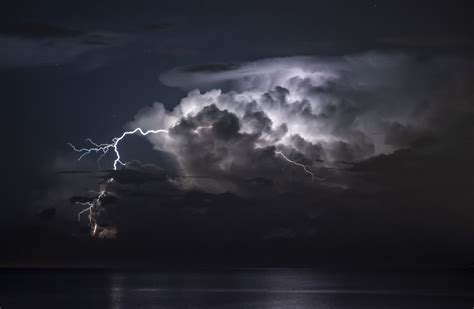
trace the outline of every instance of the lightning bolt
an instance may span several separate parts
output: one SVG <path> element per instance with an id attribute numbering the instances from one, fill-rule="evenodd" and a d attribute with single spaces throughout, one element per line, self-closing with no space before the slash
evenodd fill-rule
<path id="1" fill-rule="evenodd" d="M 93 141 L 89 138 L 86 139 L 86 143 L 90 143 L 93 147 L 89 148 L 77 148 L 71 143 L 67 144 L 75 151 L 81 153 L 78 159 L 80 161 L 83 157 L 92 153 L 101 153 L 97 161 L 100 168 L 100 161 L 112 148 L 115 153 L 116 157 L 113 164 L 113 169 L 116 170 L 118 164 L 125 166 L 126 164 L 121 161 L 120 154 L 118 150 L 118 145 L 126 136 L 135 134 L 139 132 L 142 136 L 146 136 L 150 134 L 154 134 L 163 133 L 168 134 L 168 130 L 149 130 L 145 131 L 141 128 L 137 128 L 131 131 L 126 131 L 119 137 L 115 137 L 112 139 L 112 143 L 106 144 L 98 144 Z"/>
<path id="2" fill-rule="evenodd" d="M 92 235 L 95 235 L 98 226 L 93 217 L 94 209 L 95 206 L 100 206 L 101 203 L 100 200 L 106 193 L 106 191 L 102 189 L 99 194 L 97 198 L 96 198 L 91 202 L 77 202 L 75 203 L 84 206 L 88 206 L 82 210 L 78 213 L 78 219 L 77 217 L 78 222 L 80 222 L 82 214 L 88 212 L 89 226 L 93 227 L 92 228 Z"/>
<path id="3" fill-rule="evenodd" d="M 92 210 L 93 206 L 94 208 L 94 202 L 76 202 L 76 204 L 84 206 L 89 206 L 79 212 L 78 215 L 77 221 L 80 222 L 82 214 L 88 211 L 89 213 L 89 224 L 92 224 L 91 220 Z"/>
<path id="4" fill-rule="evenodd" d="M 309 169 L 306 165 L 302 164 L 290 159 L 281 151 L 276 151 L 275 154 L 279 155 L 288 162 L 296 166 L 298 166 L 302 168 L 305 172 L 311 176 L 312 180 L 316 179 L 320 179 L 314 175 Z"/>
<path id="5" fill-rule="evenodd" d="M 275 151 L 275 155 L 276 154 L 280 156 L 285 160 L 291 164 L 302 168 L 305 172 L 306 173 L 310 175 L 313 181 L 316 179 L 320 180 L 322 179 L 314 175 L 308 167 L 308 166 L 305 165 L 297 162 L 288 158 L 282 151 Z M 263 148 L 263 147 L 259 145 L 255 147 L 255 149 L 259 149 Z"/>

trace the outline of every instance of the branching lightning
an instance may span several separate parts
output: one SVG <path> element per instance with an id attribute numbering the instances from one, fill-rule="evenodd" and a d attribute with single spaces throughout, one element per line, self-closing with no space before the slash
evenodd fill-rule
<path id="1" fill-rule="evenodd" d="M 96 198 L 91 202 L 79 202 L 75 203 L 84 206 L 88 206 L 82 210 L 78 213 L 77 221 L 80 222 L 82 214 L 88 212 L 89 225 L 92 229 L 92 235 L 95 235 L 98 226 L 94 218 L 94 208 L 99 207 L 101 204 L 101 198 L 106 195 L 106 191 L 102 190 L 101 192 L 100 190 L 98 197 Z"/>

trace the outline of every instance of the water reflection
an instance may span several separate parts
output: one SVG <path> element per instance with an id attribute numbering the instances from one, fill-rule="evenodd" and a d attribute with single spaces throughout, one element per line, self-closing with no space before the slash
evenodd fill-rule
<path id="1" fill-rule="evenodd" d="M 124 303 L 123 296 L 123 284 L 124 278 L 123 274 L 117 273 L 112 273 L 110 276 L 110 286 L 109 291 L 111 308 L 114 309 L 122 309 L 122 304 Z"/>
<path id="2" fill-rule="evenodd" d="M 310 270 L 289 270 L 245 270 L 216 272 L 127 273 L 117 276 L 116 285 L 111 286 L 110 294 L 114 304 L 118 300 L 124 308 L 139 306 L 144 308 L 157 306 L 165 309 L 186 308 L 329 308 L 335 309 L 346 308 L 421 308 L 443 307 L 450 308 L 454 306 L 474 303 L 473 280 L 461 273 L 400 273 L 396 272 L 382 273 L 340 273 L 318 272 Z"/>
<path id="3" fill-rule="evenodd" d="M 362 308 L 471 308 L 474 303 L 474 277 L 468 272 L 404 272 L 368 273 L 321 272 L 310 270 L 259 270 L 168 272 L 111 272 L 89 271 L 1 271 L 0 306 L 4 308 L 118 308 L 162 308 L 166 309 L 189 308 L 297 308 L 329 308 L 333 309 Z"/>

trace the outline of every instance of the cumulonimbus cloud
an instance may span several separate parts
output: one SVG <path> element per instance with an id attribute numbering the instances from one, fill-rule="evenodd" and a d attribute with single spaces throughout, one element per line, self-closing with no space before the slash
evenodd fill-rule
<path id="1" fill-rule="evenodd" d="M 474 71 L 472 60 L 459 57 L 444 57 L 422 58 L 400 54 L 367 54 L 331 58 L 298 57 L 267 59 L 239 65 L 221 66 L 216 70 L 178 68 L 162 74 L 161 79 L 165 84 L 191 90 L 172 111 L 167 111 L 160 102 L 140 111 L 128 126 L 146 129 L 170 129 L 170 136 L 152 136 L 148 137 L 156 149 L 172 153 L 183 171 L 188 174 L 203 174 L 222 178 L 218 182 L 200 181 L 204 189 L 237 190 L 242 187 L 242 179 L 261 177 L 284 179 L 289 163 L 276 155 L 279 150 L 292 160 L 300 162 L 317 173 L 325 165 L 343 161 L 360 161 L 382 153 L 390 153 L 397 149 L 408 146 L 420 138 L 443 130 L 455 118 L 472 109 L 469 100 L 473 93 L 469 86 Z"/>

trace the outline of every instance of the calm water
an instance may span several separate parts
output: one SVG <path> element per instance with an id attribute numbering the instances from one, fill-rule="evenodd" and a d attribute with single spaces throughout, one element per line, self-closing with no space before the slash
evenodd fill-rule
<path id="1" fill-rule="evenodd" d="M 113 272 L 91 271 L 0 271 L 0 309 L 20 308 L 207 308 L 341 308 L 474 308 L 474 279 L 471 272 L 452 271 L 434 272 L 326 272 L 310 270 L 240 270 L 215 272 Z"/>

